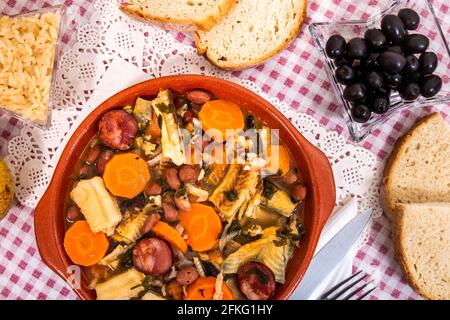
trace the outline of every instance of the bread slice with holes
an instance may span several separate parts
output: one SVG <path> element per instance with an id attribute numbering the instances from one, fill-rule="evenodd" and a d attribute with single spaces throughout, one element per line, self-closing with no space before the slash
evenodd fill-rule
<path id="1" fill-rule="evenodd" d="M 306 15 L 307 7 L 307 0 L 239 0 L 227 16 L 223 19 L 208 32 L 199 31 L 195 32 L 196 44 L 198 52 L 205 55 L 213 64 L 223 69 L 231 70 L 248 68 L 259 64 L 276 54 L 288 45 L 296 36 Z"/>
<path id="2" fill-rule="evenodd" d="M 385 169 L 383 182 L 381 188 L 381 199 L 382 205 L 389 218 L 395 219 L 395 206 L 399 203 L 446 202 L 450 202 L 450 128 L 439 113 L 434 113 L 420 121 L 417 125 L 398 141 Z"/>
<path id="3" fill-rule="evenodd" d="M 193 31 L 198 29 L 206 31 L 210 30 L 221 18 L 227 14 L 234 5 L 237 0 L 144 0 L 122 0 L 120 8 L 123 12 L 140 17 L 145 20 L 155 23 L 165 28 L 182 30 L 187 31 Z"/>
<path id="4" fill-rule="evenodd" d="M 425 298 L 436 300 L 450 300 L 450 203 L 416 203 L 412 204 L 400 204 L 396 206 L 397 219 L 394 228 L 394 234 L 399 260 L 404 270 L 405 275 L 412 286 Z"/>

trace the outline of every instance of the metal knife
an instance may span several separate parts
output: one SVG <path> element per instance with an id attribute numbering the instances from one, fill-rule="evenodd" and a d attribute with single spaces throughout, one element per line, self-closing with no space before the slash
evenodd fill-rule
<path id="1" fill-rule="evenodd" d="M 342 260 L 361 234 L 371 217 L 374 210 L 370 209 L 357 215 L 338 232 L 315 256 L 309 266 L 299 285 L 290 298 L 292 300 L 307 300 L 315 288 L 319 285 L 321 281 L 327 277 Z"/>

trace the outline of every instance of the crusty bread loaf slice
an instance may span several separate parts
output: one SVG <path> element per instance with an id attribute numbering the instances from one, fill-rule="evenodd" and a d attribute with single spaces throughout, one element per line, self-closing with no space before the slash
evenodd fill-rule
<path id="1" fill-rule="evenodd" d="M 204 54 L 212 63 L 221 68 L 230 70 L 237 69 L 242 69 L 254 66 L 275 55 L 291 42 L 296 36 L 305 17 L 307 8 L 306 0 L 237 0 L 236 4 L 229 14 L 224 18 L 208 32 L 197 31 L 195 34 L 198 53 Z"/>
<path id="2" fill-rule="evenodd" d="M 403 137 L 399 140 L 391 156 L 385 169 L 383 183 L 381 187 L 381 202 L 389 218 L 394 219 L 396 203 L 446 202 L 450 202 L 450 128 L 439 113 L 434 113 L 421 121 Z"/>
<path id="3" fill-rule="evenodd" d="M 406 276 L 410 283 L 423 297 L 434 300 L 443 299 L 447 300 L 450 299 L 450 203 L 423 203 L 419 204 L 400 204 L 395 207 L 398 214 L 394 228 L 395 240 L 397 247 L 398 257 Z"/>
<path id="4" fill-rule="evenodd" d="M 193 31 L 198 29 L 207 31 L 211 29 L 223 16 L 227 14 L 234 5 L 237 0 L 146 0 L 121 0 L 120 9 L 126 13 L 138 16 L 144 19 L 160 25 L 166 28 L 174 28 L 186 31 Z"/>

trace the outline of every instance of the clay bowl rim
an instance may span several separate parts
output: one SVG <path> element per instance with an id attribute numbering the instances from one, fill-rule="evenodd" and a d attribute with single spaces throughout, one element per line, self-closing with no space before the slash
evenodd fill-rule
<path id="1" fill-rule="evenodd" d="M 172 88 L 183 87 L 187 90 L 198 88 L 209 89 L 216 95 L 211 87 L 227 90 L 227 97 L 219 94 L 219 98 L 234 100 L 244 97 L 245 102 L 244 109 L 248 109 L 251 102 L 253 113 L 262 114 L 277 124 L 282 139 L 293 155 L 297 150 L 308 168 L 301 172 L 309 176 L 308 180 L 317 183 L 313 185 L 314 192 L 310 192 L 304 205 L 316 206 L 311 228 L 307 229 L 309 245 L 305 248 L 296 249 L 294 256 L 290 261 L 291 265 L 299 251 L 304 252 L 302 261 L 294 261 L 298 268 L 293 272 L 291 282 L 283 284 L 283 289 L 276 293 L 275 299 L 287 300 L 299 283 L 312 259 L 321 231 L 332 211 L 335 203 L 335 183 L 330 163 L 326 157 L 321 151 L 306 140 L 303 136 L 285 116 L 271 104 L 253 92 L 235 83 L 214 77 L 199 75 L 177 75 L 157 78 L 138 83 L 115 94 L 106 100 L 92 111 L 74 131 L 63 151 L 56 167 L 55 172 L 49 185 L 35 211 L 35 226 L 37 246 L 44 263 L 65 281 L 70 277 L 63 269 L 72 264 L 64 251 L 61 238 L 58 232 L 58 220 L 65 220 L 53 213 L 53 219 L 46 219 L 45 211 L 52 207 L 57 212 L 56 201 L 60 201 L 60 190 L 68 180 L 66 166 L 71 162 L 77 162 L 82 153 L 74 155 L 74 151 L 80 147 L 80 140 L 85 139 L 91 127 L 98 122 L 100 118 L 105 112 L 120 107 L 116 101 L 130 99 L 134 100 L 139 96 L 146 96 L 141 92 L 156 92 L 162 88 Z M 90 299 L 94 295 L 86 287 L 86 279 L 82 278 L 82 287 L 74 290 L 81 299 Z M 286 137 L 290 142 L 286 143 Z"/>

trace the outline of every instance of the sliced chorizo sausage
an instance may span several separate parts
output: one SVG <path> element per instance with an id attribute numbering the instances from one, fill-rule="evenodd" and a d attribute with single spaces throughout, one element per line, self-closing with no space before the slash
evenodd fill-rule
<path id="1" fill-rule="evenodd" d="M 261 263 L 257 262 L 249 262 L 242 265 L 239 269 L 237 274 L 239 285 L 240 291 L 250 300 L 268 300 L 273 294 L 275 290 L 276 285 L 275 278 L 273 273 L 268 267 Z"/>
<path id="2" fill-rule="evenodd" d="M 123 110 L 114 110 L 105 114 L 101 119 L 99 125 L 99 137 L 103 144 L 113 149 L 124 150 L 128 150 L 131 146 L 138 132 L 138 124 L 132 115 Z"/>
<path id="3" fill-rule="evenodd" d="M 173 262 L 172 253 L 170 248 L 168 244 L 162 240 L 155 238 L 147 238 L 141 240 L 137 243 L 133 249 L 132 253 L 133 259 L 133 264 L 137 269 L 145 274 L 150 275 L 162 275 L 168 271 L 169 271 L 172 266 Z"/>

